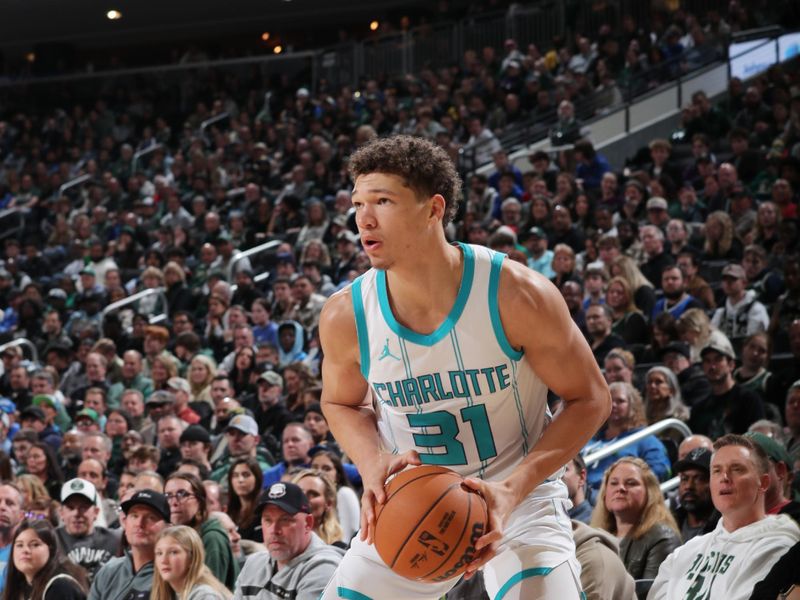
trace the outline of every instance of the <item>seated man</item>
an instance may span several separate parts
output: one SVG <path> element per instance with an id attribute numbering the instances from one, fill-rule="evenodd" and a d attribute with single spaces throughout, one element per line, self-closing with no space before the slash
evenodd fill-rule
<path id="1" fill-rule="evenodd" d="M 71 560 L 85 569 L 90 581 L 102 566 L 117 555 L 122 530 L 111 530 L 95 525 L 99 512 L 97 505 L 97 492 L 94 485 L 87 480 L 76 478 L 64 483 L 61 492 L 61 506 L 58 513 L 63 523 L 56 531 L 60 546 Z"/>
<path id="2" fill-rule="evenodd" d="M 681 504 L 672 511 L 681 531 L 681 536 L 685 542 L 699 535 L 710 533 L 714 530 L 720 515 L 715 510 L 711 500 L 709 481 L 709 471 L 712 452 L 704 447 L 699 447 L 690 452 L 683 458 L 675 463 L 673 470 L 679 477 L 678 497 Z"/>
<path id="3" fill-rule="evenodd" d="M 265 544 L 269 550 L 252 554 L 247 560 L 236 582 L 234 599 L 256 598 L 260 600 L 276 600 L 285 598 L 314 599 L 319 598 L 344 554 L 339 548 L 325 544 L 313 531 L 314 520 L 308 499 L 299 486 L 288 482 L 273 484 L 261 494 L 257 508 L 260 512 Z"/>
<path id="4" fill-rule="evenodd" d="M 136 492 L 120 506 L 124 514 L 123 528 L 130 550 L 123 556 L 111 559 L 97 572 L 88 596 L 88 600 L 144 600 L 149 598 L 153 580 L 156 539 L 161 530 L 169 525 L 170 508 L 164 495 L 149 489 L 144 489 Z"/>
<path id="5" fill-rule="evenodd" d="M 769 516 L 765 514 L 764 497 L 769 485 L 769 460 L 763 449 L 747 437 L 729 434 L 715 441 L 711 464 L 711 492 L 713 504 L 722 516 L 714 532 L 696 537 L 675 550 L 662 564 L 648 596 L 648 600 L 683 598 L 723 598 L 727 600 L 749 599 L 756 583 L 765 577 L 775 562 L 800 540 L 800 527 L 787 515 Z"/>

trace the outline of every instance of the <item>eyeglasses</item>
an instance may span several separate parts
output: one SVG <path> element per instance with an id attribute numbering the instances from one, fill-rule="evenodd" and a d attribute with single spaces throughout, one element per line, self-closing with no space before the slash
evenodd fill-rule
<path id="1" fill-rule="evenodd" d="M 171 503 L 174 500 L 180 503 L 185 501 L 190 498 L 195 497 L 195 494 L 184 490 L 180 490 L 174 493 L 169 493 L 165 494 L 166 500 Z"/>

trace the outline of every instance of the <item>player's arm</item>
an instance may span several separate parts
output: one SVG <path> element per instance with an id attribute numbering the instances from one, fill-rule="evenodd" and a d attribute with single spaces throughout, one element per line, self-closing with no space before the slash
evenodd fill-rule
<path id="1" fill-rule="evenodd" d="M 505 333 L 512 346 L 523 349 L 525 358 L 543 382 L 563 399 L 564 407 L 529 453 L 504 481 L 472 483 L 473 487 L 480 487 L 486 495 L 490 510 L 490 531 L 478 544 L 479 548 L 496 544 L 502 536 L 502 528 L 510 512 L 544 480 L 558 470 L 578 453 L 605 421 L 610 413 L 611 403 L 608 388 L 588 344 L 571 318 L 561 294 L 546 278 L 513 261 L 505 261 L 500 279 L 499 296 L 500 315 Z"/>
<path id="2" fill-rule="evenodd" d="M 367 383 L 360 370 L 358 348 L 359 348 L 350 288 L 333 295 L 324 306 L 320 316 L 319 330 L 324 359 L 322 365 L 323 387 L 321 405 L 331 430 L 337 442 L 356 465 L 362 477 L 363 487 L 361 518 L 361 538 L 371 542 L 374 526 L 375 504 L 385 501 L 384 484 L 388 475 L 410 464 L 421 464 L 415 452 L 394 456 L 382 448 Z"/>

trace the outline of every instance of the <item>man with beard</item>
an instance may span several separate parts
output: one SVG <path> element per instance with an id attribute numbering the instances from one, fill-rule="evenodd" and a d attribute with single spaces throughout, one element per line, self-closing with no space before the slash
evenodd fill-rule
<path id="1" fill-rule="evenodd" d="M 613 315 L 610 308 L 606 305 L 595 304 L 588 307 L 586 314 L 586 324 L 590 340 L 590 344 L 594 355 L 598 365 L 602 365 L 607 354 L 614 348 L 626 348 L 626 342 L 620 337 L 612 332 Z"/>
<path id="2" fill-rule="evenodd" d="M 655 304 L 651 318 L 654 319 L 659 314 L 663 312 L 668 312 L 677 320 L 687 310 L 691 308 L 705 308 L 701 302 L 686 292 L 685 281 L 682 270 L 676 265 L 668 265 L 662 271 L 661 276 L 661 280 L 663 295 Z"/>
<path id="3" fill-rule="evenodd" d="M 745 433 L 752 423 L 763 418 L 765 413 L 763 403 L 759 396 L 737 384 L 733 376 L 736 358 L 735 353 L 729 341 L 722 340 L 709 343 L 701 352 L 701 357 L 703 369 L 711 385 L 712 395 L 694 406 L 691 414 L 690 427 L 693 432 L 707 435 L 713 439 L 728 433 Z"/>
<path id="4" fill-rule="evenodd" d="M 65 483 L 61 491 L 61 505 L 59 512 L 63 525 L 57 528 L 56 532 L 60 545 L 71 560 L 86 569 L 90 583 L 100 567 L 117 555 L 121 534 L 121 530 L 111 530 L 94 525 L 100 511 L 96 505 L 97 493 L 93 484 L 83 479 L 76 478 Z"/>
<path id="5" fill-rule="evenodd" d="M 83 433 L 76 429 L 72 429 L 64 434 L 61 445 L 59 449 L 59 465 L 66 478 L 72 478 L 76 476 L 78 468 L 82 459 Z"/>
<path id="6" fill-rule="evenodd" d="M 709 479 L 710 475 L 709 471 L 712 452 L 705 448 L 697 448 L 674 465 L 674 470 L 679 476 L 678 498 L 681 503 L 674 509 L 673 514 L 680 528 L 682 537 L 685 542 L 698 535 L 702 535 L 713 531 L 720 516 L 711 502 Z"/>
<path id="7" fill-rule="evenodd" d="M 0 593 L 3 592 L 6 580 L 6 569 L 11 557 L 11 546 L 17 527 L 24 518 L 23 505 L 24 500 L 22 492 L 15 484 L 7 482 L 0 485 Z"/>

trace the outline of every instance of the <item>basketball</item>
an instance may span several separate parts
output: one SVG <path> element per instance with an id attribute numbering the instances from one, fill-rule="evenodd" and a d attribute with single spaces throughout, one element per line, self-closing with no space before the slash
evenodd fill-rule
<path id="1" fill-rule="evenodd" d="M 475 544 L 488 528 L 488 511 L 483 497 L 463 485 L 463 477 L 444 467 L 428 465 L 405 470 L 390 480 L 386 487 L 386 502 L 378 507 L 376 514 L 375 546 L 382 559 L 395 573 L 410 579 L 429 582 L 441 582 L 461 575 L 476 555 Z"/>

